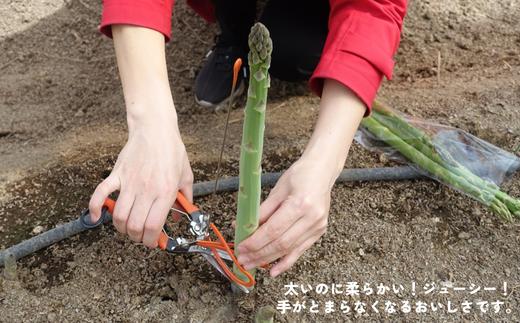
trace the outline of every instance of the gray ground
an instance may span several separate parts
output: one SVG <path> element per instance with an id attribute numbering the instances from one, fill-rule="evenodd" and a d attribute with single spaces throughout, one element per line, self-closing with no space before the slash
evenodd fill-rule
<path id="1" fill-rule="evenodd" d="M 172 257 L 157 251 L 150 251 L 121 237 L 109 226 L 70 239 L 18 262 L 18 281 L 0 280 L 0 321 L 166 321 L 191 322 L 250 321 L 257 308 L 284 300 L 285 284 L 344 284 L 351 282 L 404 286 L 403 292 L 355 297 L 314 293 L 287 299 L 306 301 L 305 313 L 277 314 L 277 322 L 309 321 L 387 320 L 408 321 L 520 321 L 518 288 L 520 279 L 518 246 L 520 229 L 517 223 L 504 224 L 479 204 L 454 191 L 431 181 L 411 181 L 396 183 L 355 183 L 334 188 L 328 233 L 300 259 L 291 271 L 274 280 L 260 273 L 256 290 L 250 296 L 233 297 L 224 281 L 197 257 Z M 50 227 L 75 218 L 86 205 L 94 186 L 108 174 L 125 139 L 124 108 L 110 41 L 95 33 L 101 5 L 80 0 L 35 4 L 17 0 L 0 4 L 4 17 L 0 26 L 0 197 L 0 247 L 6 247 L 31 236 L 35 226 Z M 379 97 L 394 107 L 409 114 L 462 128 L 510 152 L 520 144 L 520 70 L 519 1 L 411 1 L 393 81 L 384 84 Z M 193 77 L 211 43 L 216 28 L 205 24 L 179 1 L 173 22 L 175 38 L 167 47 L 171 80 L 183 135 L 189 152 L 197 181 L 212 178 L 218 151 L 225 115 L 205 112 L 195 107 L 192 90 Z M 309 137 L 319 101 L 307 92 L 304 85 L 290 85 L 275 81 L 271 92 L 266 126 L 265 171 L 283 170 L 297 158 Z M 343 314 L 339 306 L 343 299 L 351 306 L 357 301 L 383 304 L 385 300 L 455 304 L 459 312 L 449 315 L 444 307 L 435 312 L 387 315 L 369 310 L 365 315 Z M 228 238 L 231 234 L 230 223 L 234 216 L 235 194 L 224 194 L 215 199 L 197 199 L 204 210 L 210 211 Z M 233 110 L 225 167 L 226 175 L 236 174 L 242 112 Z M 346 167 L 372 167 L 394 164 L 355 145 Z M 474 307 L 469 315 L 461 313 L 460 303 L 464 301 L 505 301 L 499 314 L 484 313 Z M 423 287 L 429 284 L 458 287 L 498 287 L 497 291 L 435 293 L 424 295 Z M 334 313 L 309 314 L 311 298 L 321 304 L 332 299 L 338 307 Z M 520 175 L 516 175 L 502 187 L 513 196 L 520 197 Z M 441 57 L 441 78 L 437 77 L 438 52 Z M 416 296 L 411 295 L 411 281 L 417 282 Z M 507 297 L 502 294 L 503 281 L 508 283 Z"/>

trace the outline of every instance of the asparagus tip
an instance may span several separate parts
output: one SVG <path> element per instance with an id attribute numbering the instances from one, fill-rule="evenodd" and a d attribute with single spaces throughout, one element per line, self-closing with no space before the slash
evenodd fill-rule
<path id="1" fill-rule="evenodd" d="M 257 22 L 251 29 L 248 40 L 248 44 L 250 49 L 250 64 L 260 64 L 266 62 L 270 63 L 270 59 L 273 47 L 272 41 L 268 29 L 261 23 Z"/>

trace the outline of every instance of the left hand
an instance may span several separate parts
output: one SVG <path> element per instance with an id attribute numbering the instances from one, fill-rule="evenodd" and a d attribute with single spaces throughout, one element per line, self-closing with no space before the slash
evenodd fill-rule
<path id="1" fill-rule="evenodd" d="M 331 190 L 336 176 L 324 176 L 324 169 L 319 160 L 313 160 L 302 157 L 285 172 L 280 179 L 260 208 L 260 226 L 253 235 L 242 242 L 238 247 L 238 260 L 247 270 L 281 259 L 270 269 L 270 275 L 274 277 L 289 269 L 305 251 L 313 245 L 326 231 L 331 198 Z"/>

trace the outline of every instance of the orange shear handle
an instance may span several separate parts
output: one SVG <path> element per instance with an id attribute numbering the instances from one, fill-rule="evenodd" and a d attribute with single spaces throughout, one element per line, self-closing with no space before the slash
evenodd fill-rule
<path id="1" fill-rule="evenodd" d="M 103 204 L 103 208 L 107 208 L 106 209 L 112 216 L 114 211 L 115 205 L 116 202 L 112 199 L 108 198 L 106 198 Z"/>
<path id="2" fill-rule="evenodd" d="M 178 202 L 183 209 L 188 213 L 191 214 L 195 212 L 199 211 L 199 208 L 194 205 L 190 202 L 188 200 L 182 193 L 182 192 L 178 191 L 177 196 L 176 202 Z"/>

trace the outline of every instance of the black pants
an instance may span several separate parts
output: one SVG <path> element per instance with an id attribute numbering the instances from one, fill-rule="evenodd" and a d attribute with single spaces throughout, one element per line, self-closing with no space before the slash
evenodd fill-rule
<path id="1" fill-rule="evenodd" d="M 269 0 L 266 4 L 259 20 L 269 29 L 273 44 L 272 62 L 270 72 L 273 77 L 288 81 L 300 81 L 309 79 L 319 61 L 328 32 L 328 19 L 330 8 L 327 0 Z M 256 17 L 257 0 L 214 0 L 217 20 L 221 28 L 222 36 L 235 45 L 247 46 L 247 37 Z"/>

